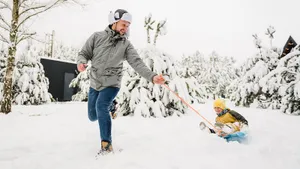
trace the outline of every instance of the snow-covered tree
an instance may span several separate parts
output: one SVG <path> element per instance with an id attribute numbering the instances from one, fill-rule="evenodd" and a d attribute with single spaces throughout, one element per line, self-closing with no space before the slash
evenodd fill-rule
<path id="1" fill-rule="evenodd" d="M 202 54 L 198 51 L 195 52 L 195 53 L 190 56 L 183 56 L 181 61 L 177 63 L 177 67 L 179 68 L 179 76 L 182 78 L 189 79 L 196 85 L 193 87 L 188 87 L 189 90 L 198 90 L 197 92 L 200 96 L 197 97 L 203 98 L 207 98 L 208 96 L 208 90 L 207 92 L 208 86 L 209 85 L 202 83 L 201 77 L 203 77 L 206 72 L 207 68 L 207 60 L 205 59 L 203 54 Z"/>
<path id="2" fill-rule="evenodd" d="M 189 94 L 193 99 L 193 100 L 197 100 L 197 103 L 204 103 L 203 100 L 208 97 L 208 92 L 207 94 L 205 85 L 199 83 L 198 81 L 193 74 L 195 69 L 194 69 L 187 67 L 181 67 L 183 68 L 178 67 L 179 71 L 178 72 L 179 77 L 185 79 L 187 87 Z"/>
<path id="3" fill-rule="evenodd" d="M 274 34 L 276 31 L 274 27 L 272 26 L 270 26 L 266 29 L 268 30 L 264 33 L 269 37 L 270 41 L 270 46 L 272 49 L 272 42 L 274 38 Z"/>
<path id="4" fill-rule="evenodd" d="M 4 71 L 6 66 L 7 52 L 4 50 L 6 49 L 0 48 L 0 81 L 3 80 L 4 76 L 4 74 L 2 74 Z"/>
<path id="5" fill-rule="evenodd" d="M 76 61 L 76 58 L 80 49 L 76 49 L 76 48 L 70 46 L 66 46 L 62 43 L 58 43 L 57 45 L 54 45 L 53 57 L 61 60 L 72 61 Z"/>
<path id="6" fill-rule="evenodd" d="M 211 52 L 213 53 L 209 56 L 208 67 L 207 71 L 204 77 L 205 83 L 209 84 L 210 90 L 213 94 L 213 98 L 220 97 L 226 98 L 229 95 L 226 93 L 227 89 L 226 88 L 230 85 L 233 80 L 237 78 L 237 70 L 234 65 L 236 61 L 231 57 L 224 57 L 220 56 L 215 52 Z"/>
<path id="7" fill-rule="evenodd" d="M 178 66 L 187 69 L 187 73 L 191 76 L 196 77 L 194 78 L 199 79 L 199 83 L 200 81 L 200 77 L 204 75 L 206 72 L 207 68 L 207 64 L 208 64 L 206 59 L 205 58 L 203 54 L 198 51 L 195 52 L 195 53 L 190 56 L 183 56 L 181 61 L 180 61 Z"/>
<path id="8" fill-rule="evenodd" d="M 74 78 L 71 82 L 69 86 L 71 88 L 77 88 L 77 92 L 76 94 L 72 96 L 72 100 L 75 101 L 87 101 L 88 97 L 88 94 L 90 86 L 90 82 L 89 77 L 90 69 L 91 65 L 89 63 L 88 66 L 85 71 L 79 73 L 76 78 Z"/>
<path id="9" fill-rule="evenodd" d="M 255 55 L 247 60 L 242 66 L 242 72 L 246 72 L 236 83 L 237 88 L 231 97 L 231 100 L 235 101 L 236 105 L 242 105 L 247 107 L 257 99 L 260 103 L 259 102 L 260 107 L 265 107 L 264 103 L 271 101 L 268 99 L 277 100 L 277 96 L 270 96 L 275 93 L 266 93 L 262 90 L 262 86 L 260 86 L 259 81 L 270 72 L 275 69 L 278 63 L 280 55 L 279 50 L 275 48 L 270 48 L 263 46 L 260 38 L 256 35 L 254 35 L 254 43 L 258 51 Z"/>
<path id="10" fill-rule="evenodd" d="M 13 92 L 13 103 L 23 105 L 37 105 L 50 102 L 52 97 L 50 93 L 48 93 L 49 81 L 47 77 L 45 77 L 45 73 L 42 65 L 39 61 L 39 56 L 37 56 L 38 51 L 31 45 L 28 45 L 25 53 L 23 53 L 17 61 L 16 68 L 14 72 L 13 87 L 12 94 Z"/>
<path id="11" fill-rule="evenodd" d="M 260 39 L 255 35 L 255 44 L 259 51 L 254 57 L 248 59 L 248 61 L 242 66 L 244 70 L 245 74 L 240 78 L 236 84 L 237 88 L 235 93 L 231 96 L 238 106 L 239 105 L 249 106 L 252 102 L 257 102 L 259 107 L 264 108 L 281 109 L 282 113 L 300 115 L 300 68 L 300 50 L 299 46 L 295 48 L 287 55 L 283 57 L 280 57 L 281 53 L 280 49 L 272 46 L 272 44 L 268 47 L 263 46 Z M 275 29 L 271 27 L 268 29 L 267 34 L 271 40 L 272 40 Z"/>
<path id="12" fill-rule="evenodd" d="M 270 73 L 260 80 L 260 86 L 262 86 L 262 91 L 265 93 L 270 93 L 270 95 L 277 98 L 272 99 L 271 102 L 267 102 L 267 107 L 271 106 L 273 108 L 280 108 L 283 113 L 291 114 L 300 115 L 300 53 L 299 48 L 292 51 L 292 52 L 280 59 L 279 63 L 276 69 L 272 70 Z"/>
<path id="13" fill-rule="evenodd" d="M 189 92 L 190 95 L 196 98 L 196 97 L 202 99 L 198 101 L 203 102 L 203 98 L 207 98 L 208 94 L 206 90 L 206 86 L 205 84 L 201 84 L 200 85 L 198 77 L 205 73 L 205 64 L 206 62 L 204 58 L 204 55 L 202 54 L 198 51 L 196 51 L 192 56 L 188 56 L 186 57 L 184 56 L 180 62 L 177 62 L 177 67 L 179 76 L 187 80 L 187 85 Z"/>
<path id="14" fill-rule="evenodd" d="M 118 113 L 125 116 L 130 115 L 148 117 L 165 117 L 175 115 L 179 116 L 186 113 L 186 105 L 175 95 L 167 88 L 163 86 L 153 84 L 152 82 L 148 82 L 145 78 L 143 78 L 129 66 L 125 63 L 125 73 L 122 82 L 122 87 L 118 95 L 119 108 Z M 156 47 L 149 45 L 148 47 L 138 51 L 141 57 L 145 63 L 150 69 L 159 74 L 163 74 L 168 83 L 169 88 L 174 91 L 188 103 L 196 103 L 203 102 L 202 95 L 201 96 L 202 91 L 195 85 L 197 84 L 196 79 L 180 77 L 179 72 L 171 56 L 157 49 Z"/>
<path id="15" fill-rule="evenodd" d="M 153 25 L 155 22 L 156 21 L 152 20 L 152 14 L 150 13 L 146 18 L 145 16 L 144 26 L 147 32 L 147 43 L 150 44 L 151 42 L 150 30 L 153 30 Z"/>
<path id="16" fill-rule="evenodd" d="M 6 64 L 7 54 L 4 48 L 0 48 L 0 105 L 1 103 L 1 102 L 3 94 L 3 85 L 5 72 L 6 68 Z"/>
<path id="17" fill-rule="evenodd" d="M 167 34 L 166 23 L 167 20 L 163 20 L 159 21 L 159 22 L 156 27 L 156 30 L 154 38 L 154 43 L 152 44 L 156 45 L 157 40 L 158 36 L 163 36 Z"/>
<path id="18" fill-rule="evenodd" d="M 157 40 L 158 36 L 163 36 L 167 34 L 166 23 L 167 20 L 166 19 L 164 20 L 159 21 L 156 25 L 155 33 L 154 37 L 153 44 L 155 47 Z M 152 15 L 151 13 L 146 17 L 145 18 L 144 26 L 147 32 L 147 43 L 150 44 L 151 44 L 150 31 L 153 30 L 154 30 L 153 25 L 156 21 L 154 20 L 152 20 Z"/>
<path id="19" fill-rule="evenodd" d="M 198 51 L 191 56 L 183 57 L 180 63 L 186 69 L 186 73 L 192 76 L 197 79 L 199 84 L 200 84 L 201 88 L 204 88 L 206 92 L 209 96 L 213 98 L 218 97 L 222 97 L 226 98 L 229 97 L 230 90 L 228 90 L 228 86 L 232 83 L 232 81 L 238 77 L 238 70 L 234 65 L 236 61 L 231 57 L 225 57 L 219 56 L 216 52 L 212 52 L 212 53 L 207 59 Z"/>

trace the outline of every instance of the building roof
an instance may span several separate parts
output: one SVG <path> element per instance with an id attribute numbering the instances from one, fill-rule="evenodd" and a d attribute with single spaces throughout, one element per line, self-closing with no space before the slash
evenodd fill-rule
<path id="1" fill-rule="evenodd" d="M 293 36 L 290 36 L 287 41 L 283 49 L 281 57 L 283 57 L 289 53 L 290 53 L 293 48 L 297 46 L 297 44 L 293 38 L 291 37 Z"/>
<path id="2" fill-rule="evenodd" d="M 51 60 L 61 62 L 74 64 L 78 64 L 76 62 L 72 61 L 59 59 L 55 58 L 45 57 L 41 57 L 41 59 Z"/>

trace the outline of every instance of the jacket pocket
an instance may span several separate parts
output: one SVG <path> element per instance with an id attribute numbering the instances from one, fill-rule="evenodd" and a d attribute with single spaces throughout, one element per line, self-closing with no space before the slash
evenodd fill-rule
<path id="1" fill-rule="evenodd" d="M 122 76 L 122 68 L 107 68 L 104 72 L 103 77 L 104 75 L 105 80 L 104 81 L 104 86 L 119 86 L 121 82 Z"/>
<path id="2" fill-rule="evenodd" d="M 110 67 L 106 69 L 105 70 L 103 75 L 106 76 L 122 76 L 122 67 Z"/>

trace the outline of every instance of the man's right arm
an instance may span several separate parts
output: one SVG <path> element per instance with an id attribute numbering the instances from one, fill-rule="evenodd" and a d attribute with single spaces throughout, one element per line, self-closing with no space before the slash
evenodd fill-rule
<path id="1" fill-rule="evenodd" d="M 86 42 L 79 53 L 77 58 L 77 62 L 78 66 L 80 64 L 87 64 L 88 60 L 91 60 L 93 56 L 93 54 L 94 42 L 96 33 L 95 33 L 91 35 Z"/>

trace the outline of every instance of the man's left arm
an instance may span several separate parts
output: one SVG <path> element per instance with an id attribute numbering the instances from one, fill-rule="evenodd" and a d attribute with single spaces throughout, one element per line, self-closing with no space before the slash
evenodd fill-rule
<path id="1" fill-rule="evenodd" d="M 153 82 L 153 77 L 157 75 L 157 74 L 152 71 L 147 67 L 138 54 L 136 50 L 131 43 L 130 43 L 126 50 L 126 59 L 127 61 L 134 70 L 138 72 L 141 76 L 147 79 L 148 81 Z"/>

